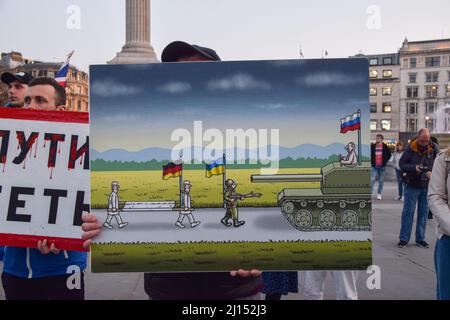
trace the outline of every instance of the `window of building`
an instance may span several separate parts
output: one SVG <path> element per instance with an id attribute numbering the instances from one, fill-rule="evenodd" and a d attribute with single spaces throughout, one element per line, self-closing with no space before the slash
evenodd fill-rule
<path id="1" fill-rule="evenodd" d="M 409 59 L 405 58 L 403 58 L 402 62 L 403 60 L 402 67 L 406 69 L 407 67 L 408 69 L 408 65 Z"/>
<path id="2" fill-rule="evenodd" d="M 450 97 L 450 84 L 448 84 L 444 87 L 446 87 L 446 96 L 449 97 Z"/>
<path id="3" fill-rule="evenodd" d="M 426 57 L 425 62 L 426 67 L 439 67 L 440 65 L 441 57 L 439 56 L 435 56 L 431 57 Z"/>
<path id="4" fill-rule="evenodd" d="M 425 87 L 426 91 L 426 97 L 429 98 L 434 98 L 438 96 L 438 86 L 427 86 Z"/>
<path id="5" fill-rule="evenodd" d="M 372 66 L 378 65 L 378 58 L 372 58 L 369 60 L 369 64 Z"/>
<path id="6" fill-rule="evenodd" d="M 371 120 L 370 123 L 370 130 L 372 131 L 376 131 L 377 129 L 377 121 L 375 120 Z"/>
<path id="7" fill-rule="evenodd" d="M 407 97 L 410 98 L 417 98 L 418 96 L 418 87 L 407 87 Z"/>
<path id="8" fill-rule="evenodd" d="M 426 73 L 426 82 L 429 83 L 434 82 L 438 82 L 439 76 L 439 72 L 428 72 L 430 73 Z"/>
<path id="9" fill-rule="evenodd" d="M 377 113 L 377 105 L 376 103 L 372 103 L 371 105 L 370 103 L 370 112 L 373 113 Z"/>
<path id="10" fill-rule="evenodd" d="M 81 101 L 78 101 L 77 108 L 78 111 L 82 111 L 81 105 Z"/>
<path id="11" fill-rule="evenodd" d="M 392 71 L 393 70 L 383 70 L 383 78 L 391 78 L 393 74 Z"/>
<path id="12" fill-rule="evenodd" d="M 417 58 L 410 58 L 409 63 L 410 61 L 410 66 L 408 67 L 412 68 L 416 68 L 417 66 Z"/>
<path id="13" fill-rule="evenodd" d="M 392 95 L 392 87 L 383 87 L 382 91 L 382 95 L 385 96 Z"/>
<path id="14" fill-rule="evenodd" d="M 417 132 L 417 119 L 407 119 L 407 131 L 412 132 Z"/>
<path id="15" fill-rule="evenodd" d="M 383 58 L 383 64 L 386 65 L 391 65 L 392 63 L 392 58 L 390 57 L 387 57 Z"/>
<path id="16" fill-rule="evenodd" d="M 391 113 L 392 111 L 392 104 L 390 103 L 383 103 L 382 112 L 385 113 Z"/>
<path id="17" fill-rule="evenodd" d="M 437 102 L 429 101 L 428 100 L 425 104 L 426 109 L 426 113 L 428 114 L 432 114 L 437 111 Z"/>
<path id="18" fill-rule="evenodd" d="M 382 120 L 381 122 L 381 126 L 383 131 L 390 131 L 391 129 L 391 120 Z"/>
<path id="19" fill-rule="evenodd" d="M 418 104 L 419 103 L 413 102 L 408 102 L 407 105 L 407 113 L 410 114 L 417 114 Z"/>
<path id="20" fill-rule="evenodd" d="M 432 133 L 435 129 L 436 123 L 436 120 L 432 118 L 427 117 L 425 120 L 425 127 L 429 129 Z"/>
<path id="21" fill-rule="evenodd" d="M 373 79 L 378 77 L 378 71 L 376 70 L 370 70 L 369 72 L 369 76 L 372 80 Z"/>
<path id="22" fill-rule="evenodd" d="M 38 73 L 38 77 L 47 77 L 48 71 L 46 70 L 39 70 Z"/>
<path id="23" fill-rule="evenodd" d="M 371 87 L 370 90 L 370 96 L 376 96 L 377 94 L 377 88 L 375 88 Z"/>
<path id="24" fill-rule="evenodd" d="M 448 71 L 448 81 L 450 81 L 450 71 Z M 450 62 L 449 61 L 449 63 L 450 63 Z"/>
<path id="25" fill-rule="evenodd" d="M 67 111 L 72 111 L 72 101 L 69 99 L 67 99 Z"/>
<path id="26" fill-rule="evenodd" d="M 416 83 L 417 79 L 417 73 L 410 73 L 409 76 L 409 83 Z"/>

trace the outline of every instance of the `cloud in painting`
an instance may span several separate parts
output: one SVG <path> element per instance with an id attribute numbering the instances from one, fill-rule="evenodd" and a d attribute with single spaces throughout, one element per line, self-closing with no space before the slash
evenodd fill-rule
<path id="1" fill-rule="evenodd" d="M 107 80 L 103 80 L 95 81 L 92 85 L 91 90 L 91 94 L 96 95 L 102 97 L 110 97 L 125 96 L 134 95 L 142 91 L 137 87 L 119 83 L 115 81 L 110 79 L 105 79 Z"/>
<path id="2" fill-rule="evenodd" d="M 208 82 L 207 88 L 210 90 L 219 90 L 224 91 L 237 90 L 241 91 L 258 89 L 265 90 L 271 90 L 271 84 L 265 81 L 257 79 L 249 74 L 243 73 L 239 73 L 232 76 L 220 79 L 215 79 Z"/>
<path id="3" fill-rule="evenodd" d="M 366 82 L 369 75 L 365 76 L 361 75 L 362 74 L 353 75 L 342 73 L 334 72 L 319 72 L 314 74 L 309 74 L 304 77 L 298 78 L 296 79 L 296 83 L 300 85 L 305 85 L 311 87 L 316 87 L 339 86 L 347 86 L 359 84 Z"/>
<path id="4" fill-rule="evenodd" d="M 264 110 L 279 110 L 287 108 L 288 106 L 284 104 L 280 103 L 269 103 L 265 104 L 260 104 L 253 106 L 256 108 Z"/>
<path id="5" fill-rule="evenodd" d="M 170 82 L 158 87 L 157 90 L 162 92 L 174 94 L 184 93 L 190 91 L 192 87 L 189 83 L 174 81 L 175 82 Z"/>

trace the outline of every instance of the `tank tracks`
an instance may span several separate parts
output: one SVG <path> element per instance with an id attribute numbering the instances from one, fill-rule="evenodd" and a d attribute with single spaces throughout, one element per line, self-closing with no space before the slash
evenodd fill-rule
<path id="1" fill-rule="evenodd" d="M 282 212 L 292 226 L 301 231 L 370 231 L 372 224 L 372 216 L 371 201 L 370 196 L 366 199 L 357 198 L 337 199 L 312 199 L 284 200 L 281 205 Z"/>

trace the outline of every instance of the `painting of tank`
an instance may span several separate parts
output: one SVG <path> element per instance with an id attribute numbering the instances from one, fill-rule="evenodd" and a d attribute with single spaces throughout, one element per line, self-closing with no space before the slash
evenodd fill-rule
<path id="1" fill-rule="evenodd" d="M 91 260 L 93 272 L 227 271 L 236 269 L 285 270 L 361 270 L 371 265 L 372 213 L 370 180 L 368 66 L 366 59 L 342 59 L 170 63 L 141 65 L 98 65 L 90 67 L 91 109 L 91 207 L 103 225 L 102 234 L 94 240 Z"/>

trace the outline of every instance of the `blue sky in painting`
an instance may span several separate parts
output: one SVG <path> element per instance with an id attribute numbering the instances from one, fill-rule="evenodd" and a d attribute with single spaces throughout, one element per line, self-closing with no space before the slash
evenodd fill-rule
<path id="1" fill-rule="evenodd" d="M 194 121 L 203 120 L 203 129 L 216 128 L 223 132 L 227 129 L 280 129 L 280 146 L 293 147 L 306 143 L 322 145 L 338 142 L 345 143 L 356 140 L 356 133 L 339 134 L 339 119 L 360 109 L 362 113 L 362 142 L 368 144 L 369 138 L 368 64 L 366 59 L 326 59 L 322 60 L 290 60 L 180 63 L 137 65 L 95 65 L 90 67 L 91 91 L 91 125 L 92 148 L 99 151 L 117 148 L 134 151 L 150 147 L 171 148 L 175 144 L 169 140 L 174 129 L 185 128 L 192 131 Z"/>

